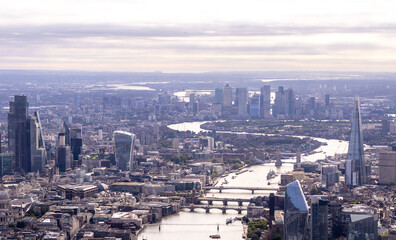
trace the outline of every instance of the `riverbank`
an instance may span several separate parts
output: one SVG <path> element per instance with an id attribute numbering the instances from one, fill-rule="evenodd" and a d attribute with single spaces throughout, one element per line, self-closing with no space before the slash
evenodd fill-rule
<path id="1" fill-rule="evenodd" d="M 212 209 L 209 213 L 205 213 L 205 209 L 197 209 L 194 213 L 187 210 L 182 211 L 177 214 L 165 217 L 158 223 L 148 225 L 144 230 L 140 232 L 138 239 L 141 240 L 143 236 L 150 240 L 154 239 L 169 240 L 182 240 L 186 239 L 193 240 L 208 239 L 209 235 L 213 234 L 217 234 L 217 223 L 220 227 L 219 233 L 222 239 L 233 240 L 240 240 L 244 232 L 244 227 L 239 221 L 225 226 L 226 219 L 232 217 L 241 217 L 244 215 L 238 215 L 236 211 L 229 211 L 225 214 L 221 214 L 221 210 Z M 282 167 L 276 167 L 273 162 L 249 166 L 244 166 L 237 171 L 247 170 L 233 178 L 235 172 L 230 170 L 227 174 L 217 178 L 217 184 L 220 179 L 226 178 L 228 183 L 227 186 L 234 187 L 259 187 L 278 184 L 280 181 L 280 175 L 289 171 L 293 170 L 293 162 L 295 162 L 295 158 L 282 159 L 283 163 Z M 317 149 L 315 153 L 302 157 L 302 162 L 309 161 L 315 161 L 319 159 L 323 159 L 327 156 L 333 156 L 337 154 L 343 154 L 347 152 L 348 143 L 344 141 L 315 138 L 316 140 L 327 143 L 327 145 L 322 145 Z M 268 195 L 274 191 L 270 190 L 266 191 L 256 191 L 253 195 L 251 191 L 237 190 L 226 190 L 221 193 L 215 190 L 208 190 L 206 196 L 225 198 L 239 198 L 248 199 L 259 196 Z M 278 176 L 269 180 L 266 179 L 267 173 L 273 169 Z M 194 126 L 194 129 L 199 130 L 202 122 L 196 122 L 194 123 L 189 123 L 189 126 Z M 190 129 L 183 127 L 183 122 L 174 127 L 188 131 Z M 158 224 L 161 224 L 161 231 L 159 231 Z M 304 136 L 294 136 L 297 137 L 306 137 Z"/>

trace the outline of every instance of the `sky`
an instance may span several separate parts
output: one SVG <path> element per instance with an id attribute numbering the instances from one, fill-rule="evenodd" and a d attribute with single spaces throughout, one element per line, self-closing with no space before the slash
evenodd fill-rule
<path id="1" fill-rule="evenodd" d="M 396 72 L 396 1 L 390 0 L 365 1 L 347 0 L 320 1 L 316 0 L 203 0 L 197 1 L 179 0 L 0 0 L 0 69 L 61 70 L 148 72 L 156 71 L 169 72 L 251 71 L 353 71 Z"/>

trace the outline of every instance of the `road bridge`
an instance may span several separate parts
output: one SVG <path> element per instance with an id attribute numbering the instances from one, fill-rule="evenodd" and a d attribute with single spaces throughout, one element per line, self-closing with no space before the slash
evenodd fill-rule
<path id="1" fill-rule="evenodd" d="M 240 215 L 242 212 L 243 211 L 247 211 L 247 207 L 239 206 L 230 206 L 212 205 L 204 205 L 193 204 L 189 205 L 183 206 L 180 208 L 190 209 L 191 212 L 193 212 L 198 208 L 205 209 L 206 212 L 209 213 L 211 209 L 218 209 L 222 211 L 222 213 L 226 213 L 227 210 L 236 210 Z"/>
<path id="2" fill-rule="evenodd" d="M 228 202 L 237 202 L 239 206 L 242 206 L 243 202 L 250 202 L 250 199 L 232 198 L 227 198 L 209 197 L 198 197 L 195 203 L 200 205 L 201 201 L 205 201 L 209 204 L 207 205 L 213 205 L 213 202 L 217 201 L 219 202 L 223 202 L 223 205 L 226 206 L 228 205 Z"/>
<path id="3" fill-rule="evenodd" d="M 223 190 L 248 190 L 252 192 L 253 195 L 254 193 L 254 191 L 267 191 L 269 190 L 276 191 L 279 189 L 277 188 L 253 187 L 242 187 L 234 186 L 236 187 L 218 186 L 206 186 L 208 187 L 203 187 L 204 190 L 219 190 L 219 191 L 221 194 Z"/>

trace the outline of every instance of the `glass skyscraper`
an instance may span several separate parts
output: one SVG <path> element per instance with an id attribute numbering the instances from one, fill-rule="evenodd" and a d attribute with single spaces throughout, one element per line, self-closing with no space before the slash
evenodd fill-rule
<path id="1" fill-rule="evenodd" d="M 232 105 L 232 90 L 231 86 L 227 83 L 223 89 L 223 107 L 231 107 Z"/>
<path id="2" fill-rule="evenodd" d="M 312 198 L 311 201 L 311 240 L 328 240 L 328 229 L 329 231 L 328 222 L 329 222 L 328 217 L 328 202 L 329 201 L 316 198 Z"/>
<path id="3" fill-rule="evenodd" d="M 237 88 L 236 91 L 236 100 L 238 108 L 238 115 L 242 117 L 246 117 L 247 115 L 247 110 L 248 96 L 248 92 L 247 88 Z"/>
<path id="4" fill-rule="evenodd" d="M 29 117 L 28 110 L 29 104 L 27 101 L 27 97 L 22 95 L 15 95 L 14 100 L 10 102 L 10 109 L 8 115 L 8 146 L 9 152 L 13 153 L 14 159 L 14 166 L 17 171 L 24 172 L 41 171 L 43 166 L 45 163 L 46 153 L 39 115 L 37 111 L 35 112 L 33 117 Z"/>
<path id="5" fill-rule="evenodd" d="M 250 116 L 253 118 L 259 118 L 260 116 L 260 96 L 256 94 L 256 95 L 253 96 L 250 101 Z"/>
<path id="6" fill-rule="evenodd" d="M 360 106 L 359 99 L 355 99 L 355 104 L 352 115 L 352 125 L 348 151 L 348 157 L 346 163 L 346 172 L 345 181 L 347 185 L 352 186 L 360 186 L 367 183 L 368 180 L 364 154 L 363 139 L 361 119 Z"/>
<path id="7" fill-rule="evenodd" d="M 270 111 L 271 105 L 270 107 L 271 97 L 271 86 L 269 85 L 264 85 L 260 90 L 260 117 L 263 118 L 270 118 L 271 116 Z"/>
<path id="8" fill-rule="evenodd" d="M 300 184 L 298 180 L 290 183 L 286 186 L 284 208 L 284 232 L 285 240 L 301 240 L 305 239 L 307 233 L 308 215 L 308 206 Z"/>
<path id="9" fill-rule="evenodd" d="M 351 214 L 350 217 L 348 227 L 348 239 L 357 240 L 364 239 L 377 240 L 378 238 L 378 217 L 375 213 L 375 215 L 367 214 Z"/>
<path id="10" fill-rule="evenodd" d="M 116 165 L 120 170 L 127 171 L 133 171 L 135 167 L 134 159 L 133 154 L 133 150 L 135 138 L 135 134 L 130 133 L 125 131 L 115 131 L 113 134 L 114 141 L 115 145 L 115 157 Z"/>

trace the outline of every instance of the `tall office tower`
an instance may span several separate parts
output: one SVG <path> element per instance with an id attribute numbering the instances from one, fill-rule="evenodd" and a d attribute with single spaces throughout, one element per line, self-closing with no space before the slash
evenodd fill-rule
<path id="1" fill-rule="evenodd" d="M 70 129 L 70 148 L 72 152 L 73 158 L 72 167 L 80 166 L 81 164 L 80 160 L 79 155 L 82 154 L 82 126 L 78 126 L 80 127 L 77 127 Z"/>
<path id="2" fill-rule="evenodd" d="M 250 114 L 251 118 L 259 118 L 260 116 L 260 96 L 257 94 L 254 94 L 250 100 Z"/>
<path id="3" fill-rule="evenodd" d="M 379 160 L 378 164 L 379 172 L 379 184 L 395 184 L 396 182 L 396 151 L 388 151 L 384 152 L 380 152 L 379 155 Z"/>
<path id="4" fill-rule="evenodd" d="M 328 108 L 330 107 L 330 96 L 331 95 L 327 94 L 325 96 L 325 107 Z"/>
<path id="5" fill-rule="evenodd" d="M 70 146 L 67 146 L 65 142 L 65 133 L 62 132 L 58 134 L 58 143 L 59 143 L 56 149 L 56 156 L 55 160 L 56 166 L 59 170 L 59 172 L 65 172 L 68 170 L 72 167 L 71 164 L 72 158 L 70 148 Z"/>
<path id="6" fill-rule="evenodd" d="M 128 132 L 122 131 L 115 131 L 113 134 L 114 141 L 115 145 L 115 156 L 116 166 L 120 169 L 124 171 L 129 171 L 133 172 L 135 168 L 134 158 L 133 153 L 133 149 L 136 136 L 133 134 Z"/>
<path id="7" fill-rule="evenodd" d="M 270 111 L 271 93 L 271 86 L 269 85 L 264 85 L 260 90 L 260 117 L 263 118 L 270 118 Z"/>
<path id="8" fill-rule="evenodd" d="M 311 201 L 311 226 L 310 230 L 311 240 L 328 240 L 328 223 L 329 219 L 328 218 L 328 201 L 317 198 L 312 198 Z"/>
<path id="9" fill-rule="evenodd" d="M 29 120 L 27 96 L 15 95 L 14 101 L 9 103 L 10 109 L 8 115 L 8 151 L 14 153 L 14 166 L 16 170 L 23 172 L 29 172 L 31 171 L 29 143 L 30 138 L 28 130 L 30 124 Z"/>
<path id="10" fill-rule="evenodd" d="M 67 122 L 63 122 L 63 124 L 62 124 L 60 132 L 66 133 L 65 134 L 65 143 L 66 145 L 70 145 L 70 129 L 66 123 Z"/>
<path id="11" fill-rule="evenodd" d="M 1 177 L 5 175 L 11 175 L 13 172 L 13 153 L 1 153 L 0 156 L 0 179 L 1 181 Z"/>
<path id="12" fill-rule="evenodd" d="M 315 97 L 310 97 L 309 100 L 308 105 L 308 109 L 310 116 L 314 116 L 315 114 L 316 105 L 315 101 Z"/>
<path id="13" fill-rule="evenodd" d="M 222 104 L 223 102 L 223 89 L 219 88 L 217 88 L 216 87 L 215 92 L 214 104 Z"/>
<path id="14" fill-rule="evenodd" d="M 290 116 L 294 116 L 296 113 L 296 101 L 295 97 L 294 92 L 293 90 L 289 88 L 290 89 L 285 90 L 284 93 L 284 114 Z"/>
<path id="15" fill-rule="evenodd" d="M 352 186 L 360 186 L 368 182 L 367 172 L 367 168 L 365 162 L 363 141 L 363 137 L 361 120 L 360 107 L 359 99 L 355 99 L 355 104 L 352 115 L 352 124 L 350 142 L 349 140 L 348 157 L 346 163 L 346 172 L 345 181 L 347 185 Z"/>
<path id="16" fill-rule="evenodd" d="M 285 92 L 283 86 L 279 86 L 277 91 L 273 108 L 273 115 L 274 117 L 278 117 L 278 115 L 285 115 L 286 99 Z"/>
<path id="17" fill-rule="evenodd" d="M 189 109 L 193 110 L 192 109 L 194 108 L 194 104 L 196 103 L 195 96 L 194 92 L 193 94 L 192 92 L 189 96 Z"/>
<path id="18" fill-rule="evenodd" d="M 301 240 L 305 239 L 307 233 L 308 215 L 308 206 L 300 184 L 298 180 L 290 183 L 286 186 L 284 208 L 284 240 Z"/>
<path id="19" fill-rule="evenodd" d="M 223 107 L 231 107 L 232 105 L 232 90 L 231 86 L 227 83 L 224 88 L 223 91 Z"/>
<path id="20" fill-rule="evenodd" d="M 328 204 L 328 219 L 330 219 L 329 224 L 329 235 L 330 233 L 329 239 L 337 239 L 343 235 L 345 230 L 344 228 L 345 224 L 343 220 L 342 207 L 341 203 L 331 202 Z"/>
<path id="21" fill-rule="evenodd" d="M 340 174 L 336 165 L 323 165 L 321 168 L 321 186 L 324 188 L 326 188 L 335 184 L 339 182 L 339 178 Z"/>
<path id="22" fill-rule="evenodd" d="M 34 172 L 40 171 L 41 172 L 44 165 L 45 165 L 45 161 L 47 156 L 46 149 L 44 141 L 43 136 L 40 119 L 39 115 L 37 111 L 35 111 L 34 116 L 30 118 L 30 149 L 31 171 Z"/>
<path id="23" fill-rule="evenodd" d="M 248 93 L 247 88 L 237 88 L 236 91 L 236 100 L 238 108 L 238 115 L 242 117 L 247 117 L 247 113 L 248 97 Z"/>

